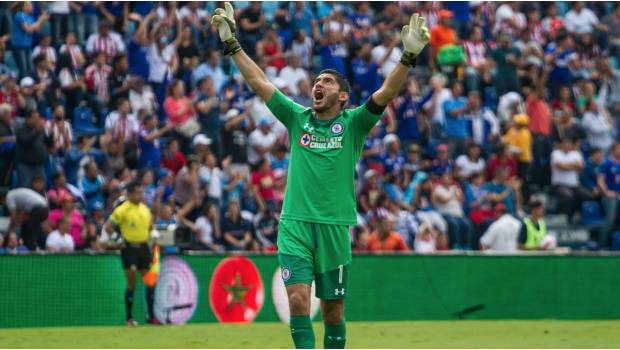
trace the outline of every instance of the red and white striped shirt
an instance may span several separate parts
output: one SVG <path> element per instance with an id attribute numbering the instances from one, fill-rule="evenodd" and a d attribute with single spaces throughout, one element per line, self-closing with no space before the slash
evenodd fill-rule
<path id="1" fill-rule="evenodd" d="M 63 44 L 60 48 L 59 52 L 62 53 L 67 53 L 70 55 L 72 62 L 74 68 L 81 68 L 83 63 L 83 57 L 84 57 L 81 49 L 79 45 L 75 44 L 71 45 Z"/>
<path id="2" fill-rule="evenodd" d="M 107 54 L 108 60 L 111 60 L 116 54 L 120 53 L 125 52 L 125 45 L 123 41 L 121 36 L 117 33 L 111 31 L 106 37 L 102 36 L 98 33 L 93 33 L 88 39 L 86 45 L 86 51 L 90 54 L 95 52 L 99 52 L 103 51 Z"/>
<path id="3" fill-rule="evenodd" d="M 481 41 L 482 42 L 475 43 L 471 41 L 466 41 L 462 43 L 466 52 L 467 60 L 467 64 L 470 66 L 477 67 L 485 62 L 487 54 L 487 47 L 485 43 Z"/>
<path id="4" fill-rule="evenodd" d="M 106 65 L 99 67 L 95 64 L 92 64 L 86 68 L 85 74 L 85 78 L 89 88 L 97 93 L 101 97 L 105 98 L 109 97 L 109 86 L 108 79 L 112 72 L 112 68 L 110 66 Z"/>
<path id="5" fill-rule="evenodd" d="M 41 54 L 44 54 L 53 67 L 55 67 L 57 60 L 56 52 L 54 48 L 50 46 L 48 46 L 44 47 L 39 45 L 34 48 L 32 52 L 31 60 L 34 60 L 34 58 Z"/>

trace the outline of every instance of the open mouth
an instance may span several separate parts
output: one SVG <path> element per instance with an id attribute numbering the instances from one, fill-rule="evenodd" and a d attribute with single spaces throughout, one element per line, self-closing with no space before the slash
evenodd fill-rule
<path id="1" fill-rule="evenodd" d="M 319 102 L 323 100 L 324 96 L 324 92 L 321 90 L 315 90 L 314 94 L 314 98 L 315 102 Z"/>

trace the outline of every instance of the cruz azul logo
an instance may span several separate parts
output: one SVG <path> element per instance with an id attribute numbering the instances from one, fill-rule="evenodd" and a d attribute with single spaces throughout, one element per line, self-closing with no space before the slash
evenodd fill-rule
<path id="1" fill-rule="evenodd" d="M 335 135 L 339 135 L 344 131 L 344 127 L 342 123 L 338 122 L 331 126 L 331 132 Z"/>
<path id="2" fill-rule="evenodd" d="M 299 140 L 299 144 L 304 147 L 308 147 L 312 149 L 338 149 L 343 148 L 342 143 L 343 136 L 325 137 L 321 137 L 309 134 L 310 133 L 302 133 Z"/>

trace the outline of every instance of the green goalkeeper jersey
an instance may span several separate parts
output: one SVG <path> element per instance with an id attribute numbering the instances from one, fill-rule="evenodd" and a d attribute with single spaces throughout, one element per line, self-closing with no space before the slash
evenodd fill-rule
<path id="1" fill-rule="evenodd" d="M 356 203 L 354 181 L 356 164 L 362 152 L 366 135 L 381 117 L 382 113 L 376 114 L 370 112 L 365 104 L 354 109 L 346 109 L 330 120 L 323 121 L 318 119 L 311 108 L 303 107 L 276 90 L 266 106 L 288 129 L 291 151 L 286 189 L 281 218 L 309 222 L 342 225 L 356 225 Z"/>

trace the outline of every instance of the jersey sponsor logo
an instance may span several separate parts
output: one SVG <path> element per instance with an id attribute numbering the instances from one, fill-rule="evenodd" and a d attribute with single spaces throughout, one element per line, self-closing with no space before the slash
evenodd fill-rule
<path id="1" fill-rule="evenodd" d="M 302 133 L 299 142 L 300 145 L 306 147 L 310 145 L 311 139 L 311 135 L 307 133 Z"/>
<path id="2" fill-rule="evenodd" d="M 331 126 L 331 132 L 335 135 L 339 135 L 343 133 L 344 129 L 343 123 L 337 122 Z"/>
<path id="3" fill-rule="evenodd" d="M 282 278 L 284 281 L 288 281 L 290 279 L 291 275 L 291 270 L 287 267 L 286 267 L 282 269 Z"/>
<path id="4" fill-rule="evenodd" d="M 328 137 L 322 137 L 311 135 L 311 139 L 310 142 L 309 147 L 313 149 L 339 149 L 343 148 L 342 142 L 343 138 L 342 136 Z"/>
<path id="5" fill-rule="evenodd" d="M 155 316 L 164 323 L 181 324 L 185 323 L 190 320 L 196 309 L 199 291 L 196 276 L 192 270 L 185 261 L 176 257 L 166 257 L 162 262 L 155 295 Z"/>
<path id="6" fill-rule="evenodd" d="M 252 322 L 262 308 L 264 301 L 264 289 L 261 277 L 254 263 L 246 257 L 230 257 L 221 261 L 215 269 L 210 283 L 209 298 L 210 306 L 219 322 L 225 323 L 230 322 Z"/>

